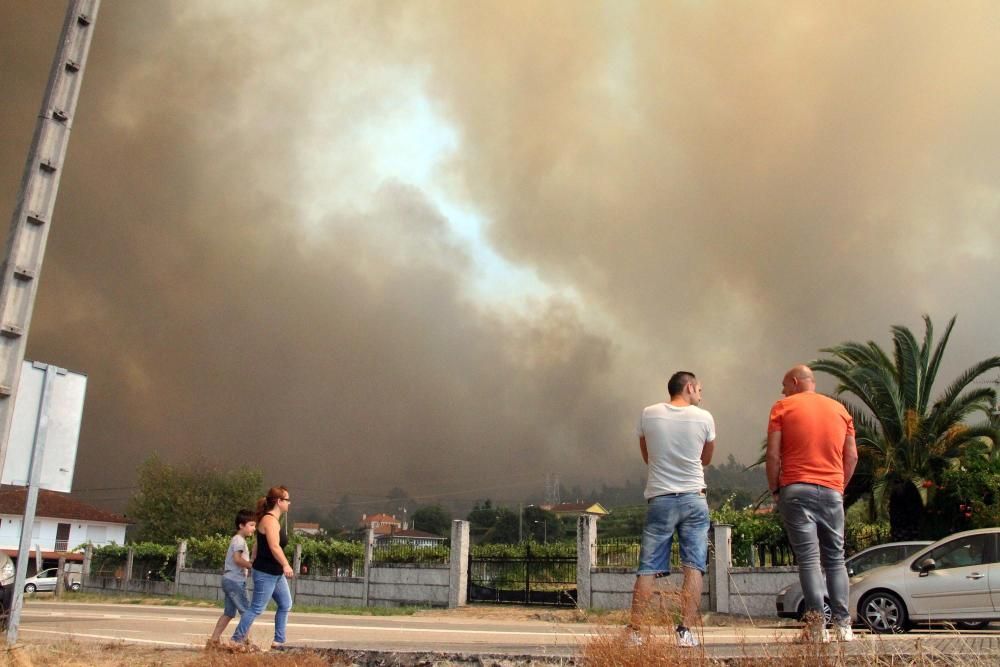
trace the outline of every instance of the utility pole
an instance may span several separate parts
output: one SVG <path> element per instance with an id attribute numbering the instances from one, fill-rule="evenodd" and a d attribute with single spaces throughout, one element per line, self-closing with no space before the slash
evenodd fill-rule
<path id="1" fill-rule="evenodd" d="M 15 399 L 50 226 L 85 67 L 99 6 L 101 0 L 69 0 L 59 43 L 52 65 L 17 197 L 9 231 L 6 254 L 0 274 L 0 477 L 7 450 Z"/>

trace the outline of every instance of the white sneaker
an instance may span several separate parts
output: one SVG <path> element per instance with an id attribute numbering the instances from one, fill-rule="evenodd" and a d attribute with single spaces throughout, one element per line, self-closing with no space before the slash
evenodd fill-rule
<path id="1" fill-rule="evenodd" d="M 641 647 L 647 642 L 641 633 L 633 628 L 629 627 L 626 630 L 627 633 L 626 638 L 626 645 L 633 647 Z"/>
<path id="2" fill-rule="evenodd" d="M 853 629 L 850 625 L 834 625 L 834 640 L 841 642 L 849 642 L 854 641 L 855 637 Z"/>
<path id="3" fill-rule="evenodd" d="M 699 642 L 696 636 L 687 628 L 677 628 L 678 646 L 681 647 L 690 648 L 699 646 Z"/>

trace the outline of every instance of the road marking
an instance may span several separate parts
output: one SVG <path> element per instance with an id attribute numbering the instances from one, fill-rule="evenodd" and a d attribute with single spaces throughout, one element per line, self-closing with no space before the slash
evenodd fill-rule
<path id="1" fill-rule="evenodd" d="M 136 643 L 175 646 L 190 648 L 200 648 L 201 644 L 196 644 L 155 640 L 149 640 L 134 638 L 124 638 L 113 636 L 49 630 L 21 627 L 19 632 L 32 632 L 36 633 L 58 635 L 72 637 L 81 637 L 114 641 L 119 641 L 123 643 Z"/>

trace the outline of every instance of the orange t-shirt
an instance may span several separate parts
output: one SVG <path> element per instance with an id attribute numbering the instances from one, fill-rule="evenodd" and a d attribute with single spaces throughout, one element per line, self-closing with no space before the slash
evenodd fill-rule
<path id="1" fill-rule="evenodd" d="M 813 392 L 802 392 L 783 398 L 775 403 L 770 413 L 768 433 L 782 432 L 780 486 L 796 483 L 810 483 L 844 491 L 843 449 L 846 437 L 855 435 L 853 420 L 842 404 L 826 396 Z"/>

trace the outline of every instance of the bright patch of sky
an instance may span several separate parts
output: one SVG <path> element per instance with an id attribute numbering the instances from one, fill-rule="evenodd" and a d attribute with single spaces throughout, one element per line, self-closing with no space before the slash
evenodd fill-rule
<path id="1" fill-rule="evenodd" d="M 465 283 L 469 296 L 476 300 L 515 306 L 526 300 L 556 296 L 579 302 L 575 291 L 565 286 L 556 287 L 543 282 L 532 269 L 516 265 L 506 260 L 493 249 L 486 236 L 489 222 L 484 216 L 450 196 L 440 167 L 444 160 L 461 148 L 457 132 L 437 115 L 418 84 L 414 83 L 409 89 L 397 90 L 392 113 L 373 115 L 354 130 L 351 146 L 364 146 L 365 155 L 353 155 L 348 166 L 337 146 L 343 139 L 331 138 L 327 146 L 311 144 L 306 172 L 314 175 L 306 187 L 313 192 L 308 217 L 314 225 L 321 226 L 330 213 L 345 205 L 364 210 L 381 185 L 389 180 L 419 188 L 446 220 L 454 242 L 470 255 L 475 270 Z M 323 184 L 332 172 L 338 174 L 340 187 L 332 189 Z"/>

